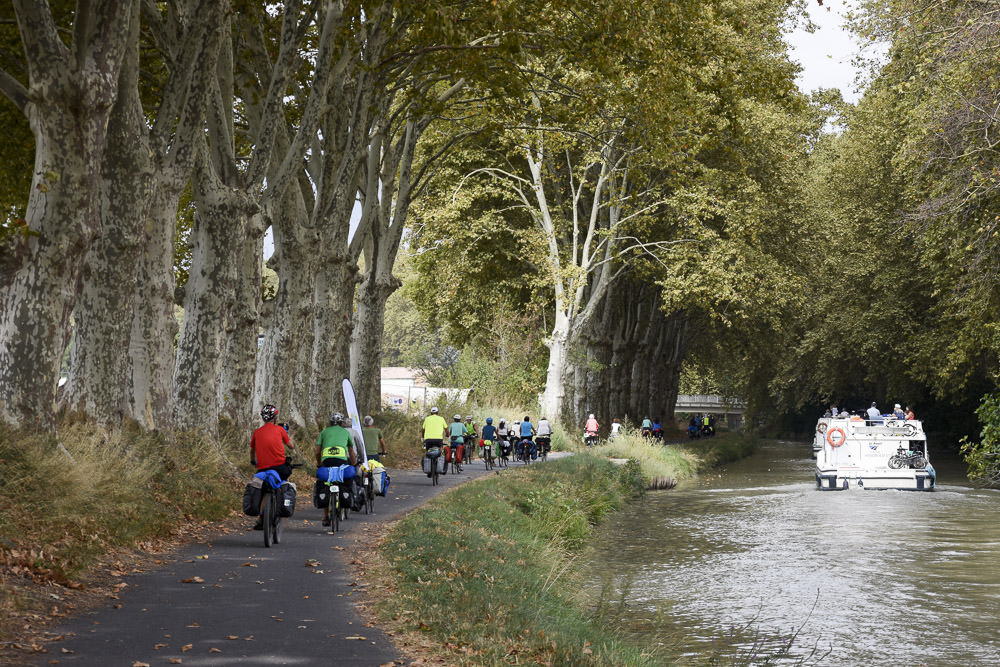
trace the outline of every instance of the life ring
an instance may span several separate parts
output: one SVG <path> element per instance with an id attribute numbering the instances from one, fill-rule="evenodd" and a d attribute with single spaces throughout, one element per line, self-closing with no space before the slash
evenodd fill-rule
<path id="1" fill-rule="evenodd" d="M 829 430 L 826 437 L 827 441 L 831 447 L 836 448 L 841 446 L 847 441 L 846 433 L 840 427 L 836 427 Z M 836 433 L 840 433 L 840 437 L 839 441 L 835 442 L 832 436 Z"/>
<path id="2" fill-rule="evenodd" d="M 823 434 L 825 433 L 828 427 L 827 423 L 822 422 L 818 422 L 816 429 L 818 433 Z"/>

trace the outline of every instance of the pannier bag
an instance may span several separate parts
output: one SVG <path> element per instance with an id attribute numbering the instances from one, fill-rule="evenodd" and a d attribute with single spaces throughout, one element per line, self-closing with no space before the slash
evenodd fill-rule
<path id="1" fill-rule="evenodd" d="M 281 484 L 279 498 L 280 498 L 279 511 L 279 516 L 287 518 L 292 517 L 294 513 L 297 493 L 297 488 L 295 484 L 291 482 L 286 481 Z"/>
<path id="2" fill-rule="evenodd" d="M 345 465 L 332 467 L 321 467 L 317 468 L 316 477 L 320 480 L 331 483 L 338 482 L 342 482 L 354 478 L 357 473 L 355 466 Z"/>
<path id="3" fill-rule="evenodd" d="M 321 509 L 328 507 L 329 503 L 329 499 L 330 487 L 325 482 L 317 480 L 314 488 L 313 499 L 314 508 Z"/>
<path id="4" fill-rule="evenodd" d="M 254 476 L 246 486 L 243 499 L 243 511 L 245 515 L 252 516 L 259 516 L 261 505 L 263 479 Z"/>
<path id="5" fill-rule="evenodd" d="M 376 495 L 381 496 L 386 496 L 389 479 L 388 475 L 384 469 L 377 469 L 373 471 L 373 489 Z"/>

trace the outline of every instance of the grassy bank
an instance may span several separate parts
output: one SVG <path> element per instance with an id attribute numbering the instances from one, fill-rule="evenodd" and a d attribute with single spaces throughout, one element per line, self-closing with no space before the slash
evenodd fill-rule
<path id="1" fill-rule="evenodd" d="M 407 646 L 420 646 L 449 664 L 483 665 L 520 663 L 560 665 L 638 665 L 670 663 L 669 657 L 656 648 L 630 646 L 583 594 L 574 563 L 601 520 L 641 494 L 652 478 L 663 476 L 679 479 L 695 476 L 701 470 L 751 454 L 756 444 L 749 438 L 729 434 L 681 445 L 653 445 L 629 434 L 605 445 L 545 465 L 519 466 L 450 491 L 394 525 L 382 549 L 378 578 L 391 582 L 391 594 L 375 608 L 380 621 L 405 638 Z M 625 466 L 612 465 L 610 457 L 631 459 Z"/>
<path id="2" fill-rule="evenodd" d="M 395 594 L 380 605 L 379 616 L 397 630 L 412 633 L 441 647 L 448 664 L 485 665 L 521 662 L 535 664 L 656 664 L 649 653 L 621 642 L 612 628 L 598 628 L 577 597 L 573 562 L 591 534 L 592 527 L 644 489 L 636 466 L 615 466 L 599 457 L 577 456 L 541 466 L 517 466 L 504 473 L 453 489 L 397 523 L 384 546 L 385 562 L 392 563 L 391 572 L 380 573 L 395 582 Z"/>

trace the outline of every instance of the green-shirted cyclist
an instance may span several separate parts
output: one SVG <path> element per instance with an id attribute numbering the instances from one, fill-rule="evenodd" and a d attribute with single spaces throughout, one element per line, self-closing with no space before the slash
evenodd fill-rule
<path id="1" fill-rule="evenodd" d="M 340 413 L 335 413 L 330 416 L 330 425 L 321 432 L 317 440 L 316 455 L 317 467 L 338 467 L 344 465 L 356 465 L 357 458 L 351 434 L 343 426 L 344 416 Z M 329 508 L 325 506 L 322 525 L 330 526 Z"/>

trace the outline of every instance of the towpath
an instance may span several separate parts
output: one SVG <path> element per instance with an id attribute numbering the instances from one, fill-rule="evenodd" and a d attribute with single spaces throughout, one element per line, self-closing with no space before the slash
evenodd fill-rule
<path id="1" fill-rule="evenodd" d="M 321 511 L 312 508 L 311 489 L 301 489 L 295 517 L 285 520 L 282 543 L 265 549 L 261 533 L 249 530 L 217 535 L 209 542 L 190 544 L 179 553 L 176 561 L 157 570 L 123 578 L 119 599 L 68 621 L 58 630 L 67 638 L 47 645 L 48 651 L 36 664 L 140 667 L 144 665 L 308 665 L 312 664 L 367 665 L 401 664 L 401 659 L 390 639 L 375 627 L 365 627 L 353 604 L 366 593 L 350 564 L 356 541 L 366 536 L 365 524 L 394 520 L 442 491 L 487 473 L 479 460 L 461 474 L 443 476 L 437 488 L 419 471 L 390 470 L 391 484 L 387 498 L 376 498 L 375 515 L 352 514 L 335 536 L 320 525 Z M 254 520 L 247 517 L 245 526 L 248 530 Z"/>

